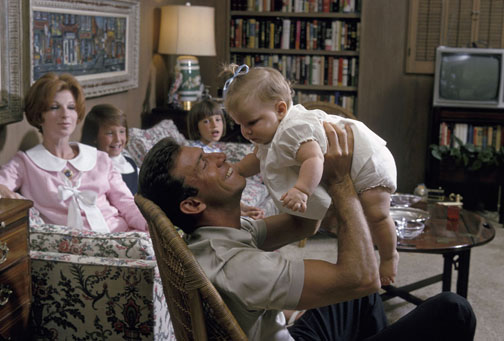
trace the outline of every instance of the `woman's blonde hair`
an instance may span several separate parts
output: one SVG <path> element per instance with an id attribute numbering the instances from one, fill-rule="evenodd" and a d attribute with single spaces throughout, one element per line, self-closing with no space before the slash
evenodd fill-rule
<path id="1" fill-rule="evenodd" d="M 64 90 L 69 90 L 72 94 L 74 98 L 76 107 L 75 109 L 78 115 L 78 119 L 77 123 L 81 122 L 85 115 L 85 97 L 81 86 L 77 80 L 70 74 L 64 74 L 58 75 L 54 73 L 47 73 L 37 80 L 30 88 L 25 98 L 25 114 L 28 122 L 42 133 L 41 126 L 43 119 L 42 114 L 50 109 L 56 94 L 57 93 Z"/>
<path id="2" fill-rule="evenodd" d="M 239 67 L 237 64 L 228 64 L 223 66 L 223 70 L 221 74 L 233 79 L 228 86 L 224 94 L 224 103 L 225 107 L 228 112 L 236 112 L 242 105 L 250 100 L 258 100 L 262 102 L 284 101 L 289 109 L 292 104 L 292 90 L 290 84 L 278 70 L 270 67 L 253 67 L 247 72 L 241 72 L 235 74 Z"/>

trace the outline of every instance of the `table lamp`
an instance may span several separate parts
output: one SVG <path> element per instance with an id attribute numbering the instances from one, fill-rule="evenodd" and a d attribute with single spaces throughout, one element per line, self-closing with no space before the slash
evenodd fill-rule
<path id="1" fill-rule="evenodd" d="M 183 106 L 184 110 L 190 110 L 191 103 L 196 101 L 201 95 L 202 91 L 201 79 L 198 60 L 196 56 L 216 56 L 214 26 L 214 14 L 215 10 L 213 7 L 199 6 L 191 6 L 189 2 L 184 5 L 175 5 L 163 6 L 161 9 L 161 20 L 158 52 L 162 54 L 175 54 L 180 56 L 177 59 L 175 71 L 175 80 L 169 92 L 177 92 L 179 101 Z"/>

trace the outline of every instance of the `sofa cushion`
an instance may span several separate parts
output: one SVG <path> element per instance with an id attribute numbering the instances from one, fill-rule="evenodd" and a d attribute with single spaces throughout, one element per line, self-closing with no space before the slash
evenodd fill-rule
<path id="1" fill-rule="evenodd" d="M 155 257 L 150 238 L 145 232 L 131 232 L 109 233 L 104 234 L 86 230 L 78 230 L 69 228 L 64 226 L 49 224 L 35 225 L 30 227 L 30 250 L 37 251 L 71 254 L 84 256 L 122 258 L 151 260 L 156 258 Z"/>
<path id="2" fill-rule="evenodd" d="M 136 163 L 138 167 L 140 167 L 145 156 L 150 149 L 160 140 L 166 137 L 170 137 L 178 143 L 182 145 L 187 145 L 187 141 L 183 134 L 180 133 L 172 120 L 164 120 L 149 129 L 129 128 L 129 141 L 126 149 Z"/>

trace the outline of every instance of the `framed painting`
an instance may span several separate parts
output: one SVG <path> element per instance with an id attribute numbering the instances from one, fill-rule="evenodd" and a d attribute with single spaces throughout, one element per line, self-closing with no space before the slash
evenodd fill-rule
<path id="1" fill-rule="evenodd" d="M 19 0 L 0 0 L 0 38 L 0 77 L 0 126 L 9 123 L 19 121 L 23 118 L 22 101 L 22 50 L 21 46 L 22 38 L 21 21 L 21 8 Z"/>
<path id="2" fill-rule="evenodd" d="M 30 84 L 47 72 L 64 73 L 69 73 L 75 76 L 83 87 L 86 97 L 95 97 L 123 91 L 138 87 L 139 20 L 140 10 L 140 0 L 29 0 L 30 54 Z"/>

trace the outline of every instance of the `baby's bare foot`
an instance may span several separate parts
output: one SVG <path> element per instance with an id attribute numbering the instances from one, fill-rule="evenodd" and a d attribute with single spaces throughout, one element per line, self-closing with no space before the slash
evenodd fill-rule
<path id="1" fill-rule="evenodd" d="M 391 258 L 385 259 L 380 259 L 380 265 L 379 269 L 381 282 L 381 285 L 390 285 L 395 282 L 395 278 L 397 274 L 397 270 L 399 259 L 399 255 L 397 251 L 395 251 Z"/>

